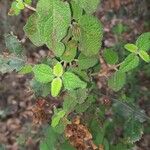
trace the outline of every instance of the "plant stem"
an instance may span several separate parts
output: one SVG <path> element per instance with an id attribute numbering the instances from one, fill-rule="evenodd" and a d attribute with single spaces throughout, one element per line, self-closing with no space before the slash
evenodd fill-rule
<path id="1" fill-rule="evenodd" d="M 33 11 L 35 11 L 37 10 L 33 7 L 26 4 L 24 4 L 26 8 L 27 8 Z"/>

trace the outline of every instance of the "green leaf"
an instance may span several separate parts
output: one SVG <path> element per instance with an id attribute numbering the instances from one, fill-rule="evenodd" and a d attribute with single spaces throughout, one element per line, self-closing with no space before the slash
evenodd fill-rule
<path id="1" fill-rule="evenodd" d="M 76 3 L 86 11 L 86 13 L 91 14 L 93 14 L 97 9 L 98 5 L 100 2 L 100 0 L 74 0 Z"/>
<path id="2" fill-rule="evenodd" d="M 17 2 L 16 7 L 21 10 L 23 10 L 25 8 L 24 4 L 22 0 L 17 0 Z"/>
<path id="3" fill-rule="evenodd" d="M 62 144 L 61 145 L 61 150 L 76 150 L 73 146 L 68 143 L 70 142 L 66 142 Z"/>
<path id="4" fill-rule="evenodd" d="M 103 55 L 103 56 L 105 60 L 108 64 L 116 64 L 118 61 L 118 56 L 116 52 L 114 50 L 110 49 L 105 49 Z"/>
<path id="5" fill-rule="evenodd" d="M 66 47 L 66 49 L 63 55 L 62 56 L 62 60 L 67 61 L 65 62 L 69 62 L 73 61 L 77 53 L 77 43 L 75 41 L 71 40 L 72 41 L 67 42 Z"/>
<path id="6" fill-rule="evenodd" d="M 104 148 L 106 150 L 110 150 L 110 146 L 108 140 L 105 138 L 103 142 Z"/>
<path id="7" fill-rule="evenodd" d="M 79 3 L 81 2 L 79 1 L 71 1 L 71 7 L 73 15 L 73 19 L 78 20 L 79 20 L 83 13 L 83 9 L 81 8 Z"/>
<path id="8" fill-rule="evenodd" d="M 44 84 L 35 80 L 34 78 L 32 81 L 31 79 L 30 85 L 36 97 L 42 97 L 40 96 L 44 97 L 48 96 L 50 94 L 50 90 L 51 84 L 49 83 Z"/>
<path id="9" fill-rule="evenodd" d="M 65 117 L 63 121 L 63 119 L 60 120 L 57 126 L 53 127 L 54 131 L 60 134 L 63 134 L 67 124 L 70 123 L 68 120 L 67 121 Z M 64 122 L 64 120 L 65 120 L 65 121 Z M 60 147 L 61 147 L 61 146 L 60 145 Z"/>
<path id="10" fill-rule="evenodd" d="M 124 128 L 124 133 L 125 139 L 126 139 L 128 143 L 133 143 L 140 140 L 143 134 L 143 126 L 139 121 L 134 119 L 134 117 L 131 117 L 130 119 L 126 121 Z"/>
<path id="11" fill-rule="evenodd" d="M 119 35 L 120 37 L 120 35 L 128 30 L 128 26 L 124 25 L 126 24 L 119 23 L 115 25 L 112 29 L 113 33 Z"/>
<path id="12" fill-rule="evenodd" d="M 116 92 L 120 90 L 124 85 L 126 81 L 126 74 L 123 72 L 118 72 L 120 71 L 116 72 L 109 78 L 108 82 L 108 86 L 113 90 Z"/>
<path id="13" fill-rule="evenodd" d="M 50 66 L 43 64 L 38 64 L 40 65 L 35 65 L 33 68 L 33 70 L 35 77 L 36 80 L 42 83 L 47 83 L 52 81 L 53 79 L 54 78 L 52 68 L 51 70 Z"/>
<path id="14" fill-rule="evenodd" d="M 25 3 L 29 5 L 32 3 L 32 0 L 24 0 L 24 4 Z"/>
<path id="15" fill-rule="evenodd" d="M 138 51 L 138 47 L 134 44 L 129 44 L 129 43 L 125 45 L 124 48 L 129 51 L 133 53 L 136 53 Z"/>
<path id="16" fill-rule="evenodd" d="M 63 74 L 63 67 L 61 63 L 59 62 L 54 66 L 53 70 L 53 74 L 58 77 L 61 77 Z"/>
<path id="17" fill-rule="evenodd" d="M 90 95 L 85 101 L 85 102 L 76 106 L 75 109 L 77 113 L 82 113 L 86 111 L 91 105 L 93 103 L 96 101 L 95 97 L 92 95 Z"/>
<path id="18" fill-rule="evenodd" d="M 52 127 L 50 126 L 49 126 L 45 133 L 46 136 L 40 141 L 40 150 L 56 150 L 56 145 L 58 141 L 59 134 L 55 132 L 54 131 Z"/>
<path id="19" fill-rule="evenodd" d="M 37 46 L 41 46 L 44 45 L 44 42 L 42 38 L 43 38 L 40 33 L 40 30 L 38 26 L 38 22 L 39 22 L 38 18 L 38 14 L 35 13 L 33 14 L 29 17 L 25 26 L 24 27 L 25 34 L 26 34 L 28 38 L 32 41 L 33 44 Z"/>
<path id="20" fill-rule="evenodd" d="M 135 68 L 139 65 L 139 57 L 138 56 L 134 54 L 131 54 L 127 56 L 125 60 L 124 60 L 120 66 L 119 70 L 122 72 L 127 72 Z"/>
<path id="21" fill-rule="evenodd" d="M 92 16 L 85 15 L 81 17 L 79 21 L 80 30 L 81 34 L 79 40 L 79 51 L 80 49 L 82 53 L 86 56 L 90 56 L 97 55 L 101 47 L 102 37 L 103 32 L 101 23 L 100 23 L 98 19 Z"/>
<path id="22" fill-rule="evenodd" d="M 76 91 L 75 89 L 75 93 L 78 103 L 80 104 L 84 103 L 88 96 L 88 90 L 86 89 L 77 89 Z"/>
<path id="23" fill-rule="evenodd" d="M 118 145 L 111 145 L 111 150 L 129 150 L 127 147 L 127 145 L 120 143 L 116 144 Z"/>
<path id="24" fill-rule="evenodd" d="M 21 74 L 27 74 L 32 72 L 32 66 L 30 65 L 26 65 L 18 72 Z"/>
<path id="25" fill-rule="evenodd" d="M 63 110 L 58 111 L 57 113 L 53 115 L 52 120 L 51 126 L 54 127 L 55 127 L 59 124 L 60 120 L 61 119 L 65 116 L 66 112 Z"/>
<path id="26" fill-rule="evenodd" d="M 51 87 L 51 95 L 54 97 L 58 96 L 59 92 L 60 93 L 62 86 L 62 80 L 60 78 L 56 78 L 52 80 Z"/>
<path id="27" fill-rule="evenodd" d="M 76 67 L 77 68 L 71 68 L 68 70 L 72 72 L 81 78 L 81 80 L 88 82 L 90 81 L 90 79 L 86 71 L 87 70 L 80 70 L 80 69 Z"/>
<path id="28" fill-rule="evenodd" d="M 6 48 L 11 52 L 9 53 L 13 53 L 17 55 L 21 55 L 24 49 L 20 42 L 17 38 L 16 36 L 10 34 L 6 34 L 5 36 L 5 40 Z"/>
<path id="29" fill-rule="evenodd" d="M 96 145 L 98 145 L 102 144 L 104 137 L 104 131 L 100 126 L 99 122 L 98 122 L 95 118 L 91 120 L 90 123 L 90 128 L 92 133 L 93 139 Z"/>
<path id="30" fill-rule="evenodd" d="M 11 59 L 10 57 L 8 64 L 12 70 L 20 71 L 25 64 L 25 60 L 21 59 L 17 57 L 12 57 Z"/>
<path id="31" fill-rule="evenodd" d="M 17 6 L 17 2 L 15 0 L 13 3 L 12 1 L 11 7 L 8 13 L 8 15 L 12 16 L 15 15 L 19 15 L 21 11 Z"/>
<path id="32" fill-rule="evenodd" d="M 79 60 L 78 63 L 79 69 L 84 70 L 92 67 L 98 63 L 98 58 L 94 57 L 87 57 L 82 54 L 81 53 L 78 59 Z"/>
<path id="33" fill-rule="evenodd" d="M 71 93 L 73 92 L 70 92 L 64 97 L 63 108 L 66 112 L 70 112 L 74 111 L 75 107 L 76 106 L 78 102 L 77 97 L 73 94 Z"/>
<path id="34" fill-rule="evenodd" d="M 70 24 L 71 22 L 71 12 L 69 4 L 67 1 L 53 0 L 39 0 L 38 4 L 37 5 L 38 21 L 38 28 L 41 37 L 44 42 L 48 47 L 50 49 L 54 52 L 56 56 L 61 56 L 63 53 L 65 49 L 65 47 L 63 43 L 61 41 L 66 35 Z"/>
<path id="35" fill-rule="evenodd" d="M 65 72 L 63 76 L 63 82 L 65 89 L 70 90 L 76 89 L 79 88 L 83 88 L 81 89 L 86 88 L 87 84 L 78 77 L 78 76 L 71 72 Z"/>
<path id="36" fill-rule="evenodd" d="M 147 33 L 144 33 L 138 37 L 137 41 L 136 42 L 136 46 L 141 50 L 146 51 L 150 50 L 150 32 L 145 32 Z"/>
<path id="37" fill-rule="evenodd" d="M 140 52 L 138 53 L 141 58 L 146 62 L 150 62 L 150 57 L 146 51 L 140 50 L 142 51 L 138 51 Z"/>
<path id="38" fill-rule="evenodd" d="M 3 73 L 12 72 L 13 70 L 8 64 L 8 60 L 6 59 L 1 55 L 0 56 L 0 73 L 5 74 Z"/>
<path id="39" fill-rule="evenodd" d="M 25 64 L 25 60 L 26 59 L 22 58 L 12 55 L 10 55 L 7 57 L 2 56 L 4 55 L 0 55 L 0 71 L 1 73 L 5 73 L 9 72 L 9 73 L 15 70 L 18 71 L 22 70 L 21 69 Z"/>

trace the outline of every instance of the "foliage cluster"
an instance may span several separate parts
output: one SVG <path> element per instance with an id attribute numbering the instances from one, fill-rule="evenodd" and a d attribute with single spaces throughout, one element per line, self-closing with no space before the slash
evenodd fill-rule
<path id="1" fill-rule="evenodd" d="M 54 108 L 54 114 L 52 118 L 51 124 L 48 128 L 45 138 L 41 141 L 40 148 L 42 150 L 53 150 L 57 148 L 63 150 L 70 150 L 74 149 L 67 141 L 63 135 L 66 125 L 70 123 L 72 116 L 69 114 L 88 116 L 88 119 L 84 120 L 93 135 L 95 144 L 99 145 L 103 144 L 106 150 L 127 150 L 134 146 L 133 144 L 140 139 L 143 133 L 143 123 L 146 114 L 140 115 L 133 114 L 137 111 L 129 111 L 125 114 L 119 108 L 126 109 L 126 105 L 121 105 L 122 102 L 115 103 L 112 108 L 122 117 L 114 117 L 106 119 L 105 112 L 108 108 L 101 104 L 97 105 L 97 101 L 101 92 L 97 88 L 93 75 L 99 73 L 101 70 L 102 65 L 99 61 L 99 50 L 101 49 L 103 34 L 103 28 L 101 23 L 93 14 L 96 10 L 99 4 L 99 0 L 70 0 L 66 1 L 60 0 L 38 0 L 36 10 L 28 19 L 24 28 L 24 32 L 34 45 L 39 46 L 45 45 L 53 52 L 54 56 L 52 57 L 48 56 L 38 64 L 29 64 L 24 55 L 24 49 L 17 37 L 11 34 L 5 35 L 6 46 L 9 51 L 10 55 L 0 55 L 0 72 L 4 73 L 14 71 L 14 70 L 22 74 L 33 74 L 33 79 L 31 83 L 36 95 L 39 96 L 45 97 L 50 94 L 53 97 L 62 97 L 63 101 L 62 108 Z M 142 60 L 149 64 L 150 58 L 147 51 L 150 50 L 150 32 L 147 32 L 138 37 L 135 43 L 128 43 L 123 47 L 130 52 L 121 63 L 118 53 L 112 48 L 106 48 L 101 54 L 106 63 L 114 69 L 110 76 L 108 76 L 108 88 L 115 92 L 124 91 L 126 84 L 128 84 L 127 80 L 132 73 L 140 64 Z M 15 0 L 12 4 L 9 14 L 12 15 L 18 15 L 25 7 L 30 8 L 31 0 Z M 124 133 L 123 137 L 114 141 L 113 136 L 115 133 L 115 127 L 119 124 L 123 126 Z M 118 25 L 120 36 L 122 33 L 122 26 Z M 62 140 L 59 145 L 60 139 Z"/>

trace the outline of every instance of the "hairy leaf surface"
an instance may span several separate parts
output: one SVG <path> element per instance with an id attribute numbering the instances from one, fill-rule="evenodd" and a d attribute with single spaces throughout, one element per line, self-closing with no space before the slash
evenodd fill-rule
<path id="1" fill-rule="evenodd" d="M 108 81 L 108 86 L 112 89 L 117 92 L 118 91 L 124 86 L 126 79 L 126 74 L 122 72 L 118 72 L 120 71 L 117 72 L 113 74 L 115 75 L 111 76 L 111 77 Z"/>
<path id="2" fill-rule="evenodd" d="M 24 29 L 27 35 L 35 45 L 39 46 L 45 44 L 47 45 L 49 49 L 50 49 L 54 52 L 56 56 L 60 56 L 63 54 L 65 47 L 61 40 L 66 36 L 68 28 L 71 22 L 71 13 L 70 8 L 68 2 L 66 2 L 58 0 L 39 0 L 38 4 L 37 5 L 37 9 L 36 13 L 31 16 L 26 25 Z"/>
<path id="3" fill-rule="evenodd" d="M 65 72 L 63 76 L 63 82 L 65 89 L 71 90 L 79 88 L 84 88 L 88 85 L 83 81 L 78 77 L 78 76 L 71 72 Z"/>
<path id="4" fill-rule="evenodd" d="M 58 94 L 59 94 L 62 87 L 62 80 L 60 78 L 56 78 L 52 80 L 51 87 L 51 95 L 54 97 L 58 96 Z"/>
<path id="5" fill-rule="evenodd" d="M 35 65 L 33 68 L 33 70 L 35 77 L 36 80 L 43 83 L 47 83 L 51 81 L 52 81 L 52 80 L 54 76 L 53 77 L 53 72 L 51 68 L 50 67 L 50 66 L 43 64 L 38 64 L 40 65 Z"/>
<path id="6" fill-rule="evenodd" d="M 80 31 L 81 29 L 81 34 L 79 40 L 80 44 L 79 48 L 84 55 L 86 56 L 90 56 L 97 55 L 101 47 L 102 35 L 103 31 L 102 30 L 102 26 L 98 19 L 92 16 L 85 15 L 81 17 L 79 21 Z"/>
<path id="7" fill-rule="evenodd" d="M 127 56 L 125 60 L 124 60 L 120 66 L 119 70 L 122 72 L 127 72 L 135 68 L 139 65 L 139 57 L 138 56 L 134 54 L 131 54 Z"/>
<path id="8" fill-rule="evenodd" d="M 100 0 L 74 0 L 76 3 L 86 11 L 86 13 L 91 14 L 95 12 L 97 8 L 99 3 L 100 3 Z"/>
<path id="9" fill-rule="evenodd" d="M 137 47 L 141 50 L 147 51 L 150 50 L 150 32 L 146 32 L 146 33 L 141 34 L 138 38 L 136 42 Z"/>

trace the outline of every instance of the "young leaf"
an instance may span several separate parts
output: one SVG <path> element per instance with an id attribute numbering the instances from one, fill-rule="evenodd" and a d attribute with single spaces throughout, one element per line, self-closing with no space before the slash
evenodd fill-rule
<path id="1" fill-rule="evenodd" d="M 124 85 L 126 81 L 126 74 L 123 72 L 119 72 L 119 71 L 115 73 L 110 77 L 110 79 L 108 81 L 108 86 L 113 90 L 116 92 L 120 90 Z"/>
<path id="2" fill-rule="evenodd" d="M 15 0 L 13 3 L 12 1 L 11 7 L 8 13 L 8 15 L 12 16 L 15 15 L 19 15 L 21 11 L 17 6 L 17 2 Z"/>
<path id="3" fill-rule="evenodd" d="M 20 42 L 19 41 L 16 36 L 10 34 L 6 34 L 5 36 L 5 40 L 6 48 L 11 52 L 9 53 L 13 53 L 17 55 L 21 55 L 24 49 Z"/>
<path id="4" fill-rule="evenodd" d="M 140 50 L 142 51 L 138 51 L 140 52 L 138 53 L 141 58 L 146 62 L 150 62 L 150 57 L 146 51 Z"/>
<path id="5" fill-rule="evenodd" d="M 98 19 L 92 16 L 84 15 L 80 18 L 79 23 L 81 34 L 79 40 L 80 45 L 79 46 L 79 51 L 80 49 L 82 53 L 86 56 L 92 56 L 97 55 L 101 47 L 102 37 L 103 29 L 102 31 L 102 26 Z"/>
<path id="6" fill-rule="evenodd" d="M 138 37 L 137 41 L 136 42 L 136 46 L 141 50 L 146 51 L 150 50 L 150 32 L 145 32 L 147 33 L 144 33 Z"/>
<path id="7" fill-rule="evenodd" d="M 32 0 L 24 0 L 24 4 L 25 3 L 29 5 L 32 3 Z"/>
<path id="8" fill-rule="evenodd" d="M 56 78 L 52 80 L 51 87 L 51 95 L 54 97 L 58 96 L 58 95 L 60 92 L 62 85 L 62 80 L 60 78 Z"/>
<path id="9" fill-rule="evenodd" d="M 105 49 L 103 55 L 103 56 L 105 60 L 108 64 L 114 64 L 118 62 L 118 56 L 116 52 L 111 49 Z"/>
<path id="10" fill-rule="evenodd" d="M 70 90 L 76 89 L 79 88 L 83 88 L 81 89 L 86 88 L 87 84 L 78 77 L 78 76 L 71 72 L 65 72 L 63 76 L 63 82 L 65 89 Z"/>
<path id="11" fill-rule="evenodd" d="M 135 68 L 139 65 L 139 57 L 136 55 L 132 53 L 133 54 L 128 55 L 125 60 L 124 60 L 120 66 L 119 70 L 122 72 L 127 72 Z"/>
<path id="12" fill-rule="evenodd" d="M 54 66 L 53 70 L 53 74 L 58 77 L 61 77 L 63 74 L 63 67 L 61 63 L 59 62 Z"/>
<path id="13" fill-rule="evenodd" d="M 33 68 L 33 70 L 35 77 L 36 80 L 42 83 L 47 83 L 52 81 L 53 79 L 54 78 L 52 68 L 51 70 L 50 66 L 43 64 L 38 64 L 40 65 L 35 65 Z"/>
<path id="14" fill-rule="evenodd" d="M 23 10 L 25 8 L 24 4 L 22 0 L 17 0 L 17 2 L 16 7 L 21 10 Z"/>
<path id="15" fill-rule="evenodd" d="M 63 110 L 58 111 L 55 115 L 54 113 L 54 116 L 52 117 L 52 121 L 51 126 L 54 127 L 55 127 L 59 124 L 60 120 L 61 119 L 65 116 L 66 112 Z"/>
<path id="16" fill-rule="evenodd" d="M 125 45 L 124 48 L 129 51 L 133 53 L 136 53 L 138 49 L 138 47 L 134 44 L 129 44 L 129 43 Z"/>
<path id="17" fill-rule="evenodd" d="M 128 143 L 133 143 L 140 140 L 143 134 L 143 126 L 139 121 L 134 119 L 134 117 L 131 117 L 130 119 L 126 121 L 124 128 L 125 133 L 124 131 L 125 140 L 126 139 Z"/>
<path id="18" fill-rule="evenodd" d="M 81 7 L 87 12 L 85 13 L 92 14 L 96 11 L 96 10 L 98 6 L 98 5 L 100 2 L 100 0 L 72 0 L 74 1 Z"/>
<path id="19" fill-rule="evenodd" d="M 92 67 L 98 63 L 98 58 L 94 57 L 87 57 L 82 54 L 80 54 L 78 63 L 79 69 L 84 70 Z"/>
<path id="20" fill-rule="evenodd" d="M 32 66 L 30 65 L 26 65 L 18 72 L 21 74 L 27 74 L 31 72 L 32 72 Z"/>

